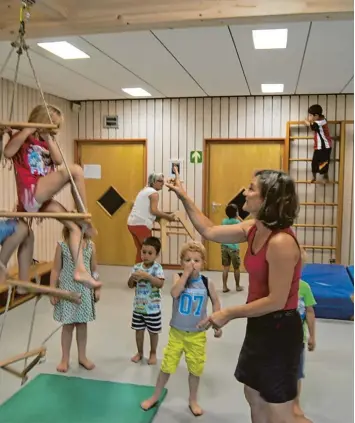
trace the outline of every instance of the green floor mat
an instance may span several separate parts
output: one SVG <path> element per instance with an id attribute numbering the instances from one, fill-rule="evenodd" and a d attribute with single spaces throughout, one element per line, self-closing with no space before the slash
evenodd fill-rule
<path id="1" fill-rule="evenodd" d="M 140 407 L 140 402 L 152 395 L 155 387 L 104 381 L 55 375 L 41 374 L 26 385 L 0 407 L 0 423 L 148 423 L 152 422 L 158 410 L 158 406 L 148 411 L 143 411 Z M 165 398 L 167 390 L 164 390 L 161 401 Z"/>

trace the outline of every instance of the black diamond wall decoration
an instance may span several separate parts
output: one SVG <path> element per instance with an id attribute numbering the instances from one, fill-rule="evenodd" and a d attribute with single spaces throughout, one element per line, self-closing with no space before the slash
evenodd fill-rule
<path id="1" fill-rule="evenodd" d="M 122 205 L 126 203 L 126 200 L 119 194 L 115 188 L 111 186 L 97 201 L 97 202 L 104 210 L 107 214 L 111 217 L 119 210 Z"/>
<path id="2" fill-rule="evenodd" d="M 245 203 L 245 195 L 244 197 L 245 188 L 242 188 L 240 192 L 228 203 L 230 204 L 234 204 L 238 207 L 239 215 L 244 221 L 249 215 L 249 212 L 243 210 L 243 206 Z"/>

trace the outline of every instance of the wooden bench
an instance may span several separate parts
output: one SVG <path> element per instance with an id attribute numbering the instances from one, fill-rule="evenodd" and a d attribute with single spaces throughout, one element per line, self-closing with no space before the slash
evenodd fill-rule
<path id="1" fill-rule="evenodd" d="M 49 286 L 50 273 L 53 266 L 53 262 L 41 262 L 32 265 L 30 269 L 30 279 L 32 282 L 36 282 L 36 276 L 39 276 L 41 285 Z M 16 289 L 13 289 L 11 297 L 9 310 L 14 308 L 23 303 L 33 299 L 36 295 L 32 293 L 21 295 L 16 292 Z M 0 314 L 3 313 L 6 307 L 7 296 L 8 294 L 9 286 L 5 284 L 0 284 Z M 8 270 L 9 279 L 18 279 L 18 267 L 16 266 Z"/>

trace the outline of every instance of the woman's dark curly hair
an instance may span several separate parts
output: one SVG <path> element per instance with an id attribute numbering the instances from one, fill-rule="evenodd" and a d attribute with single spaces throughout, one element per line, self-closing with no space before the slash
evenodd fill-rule
<path id="1" fill-rule="evenodd" d="M 259 212 L 258 211 L 257 219 L 263 223 L 268 229 L 284 229 L 292 226 L 295 219 L 297 218 L 299 210 L 299 202 L 298 197 L 293 179 L 287 174 L 285 172 L 272 170 L 262 170 L 255 173 L 255 175 L 258 179 L 259 186 L 263 203 Z"/>

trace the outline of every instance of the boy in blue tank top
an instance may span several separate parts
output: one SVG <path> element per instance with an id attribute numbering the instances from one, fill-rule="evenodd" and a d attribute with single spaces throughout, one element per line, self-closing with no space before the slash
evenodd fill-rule
<path id="1" fill-rule="evenodd" d="M 141 403 L 142 409 L 146 411 L 155 406 L 158 402 L 163 389 L 168 381 L 171 374 L 175 372 L 183 353 L 185 353 L 185 358 L 189 373 L 189 387 L 190 391 L 189 402 L 189 407 L 194 416 L 200 416 L 204 413 L 197 401 L 197 395 L 200 377 L 203 372 L 206 359 L 206 331 L 198 327 L 198 323 L 207 317 L 207 304 L 210 297 L 213 311 L 220 311 L 220 302 L 213 283 L 200 273 L 205 262 L 205 248 L 201 243 L 192 241 L 184 245 L 181 250 L 180 255 L 183 272 L 175 275 L 171 294 L 173 298 L 173 306 L 168 345 L 164 348 L 164 356 L 153 396 Z M 222 333 L 219 328 L 215 333 L 215 337 L 220 338 Z"/>

